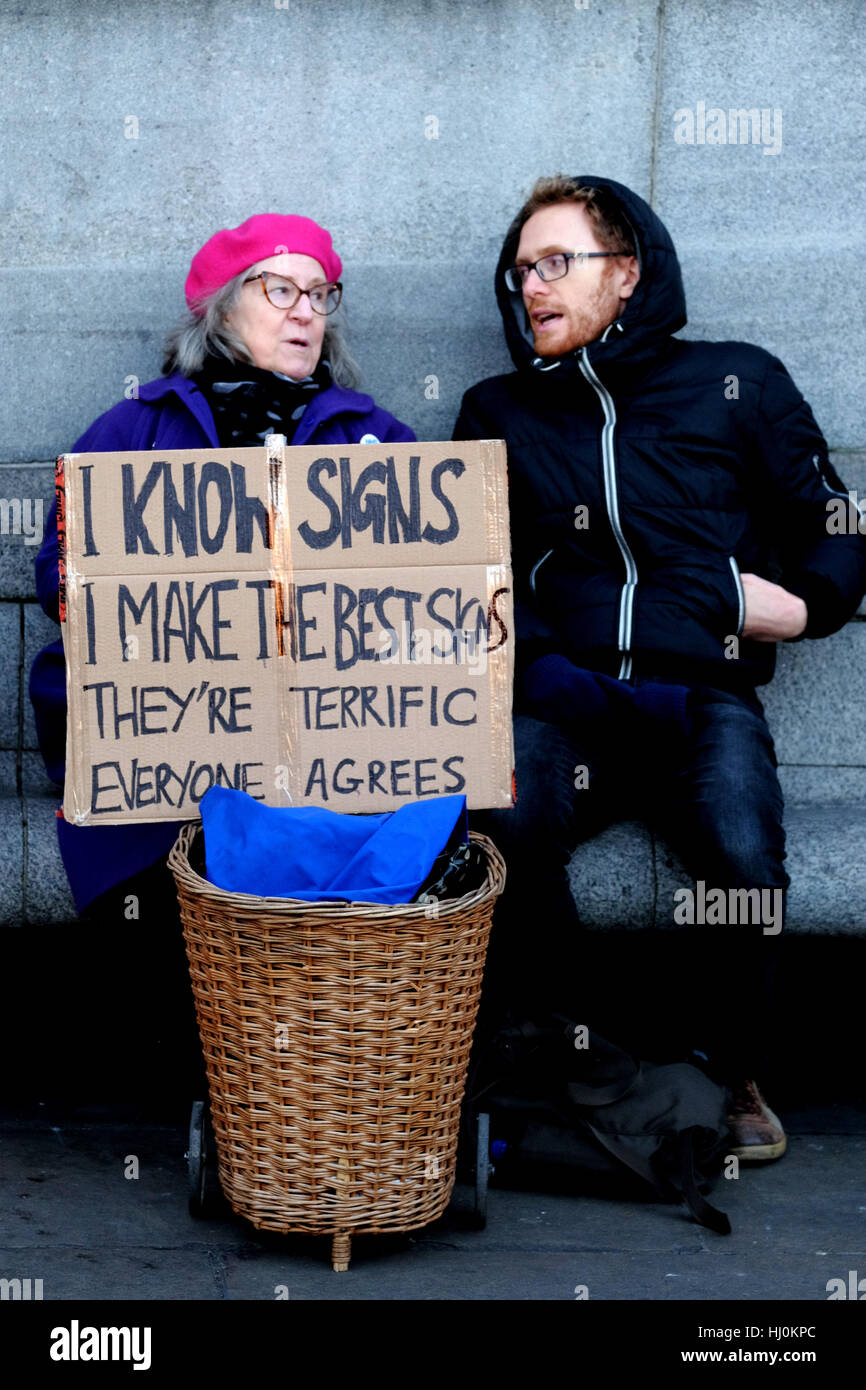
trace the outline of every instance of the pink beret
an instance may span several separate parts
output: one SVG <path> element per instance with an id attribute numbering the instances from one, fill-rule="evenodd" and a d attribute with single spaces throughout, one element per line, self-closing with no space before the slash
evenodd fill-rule
<path id="1" fill-rule="evenodd" d="M 185 286 L 186 302 L 194 312 L 201 312 L 198 308 L 202 300 L 220 288 L 235 276 L 259 261 L 284 253 L 306 254 L 319 262 L 328 280 L 337 282 L 342 270 L 342 261 L 333 249 L 330 233 L 309 218 L 294 215 L 262 214 L 252 216 L 236 228 L 220 230 L 211 237 L 193 258 Z"/>

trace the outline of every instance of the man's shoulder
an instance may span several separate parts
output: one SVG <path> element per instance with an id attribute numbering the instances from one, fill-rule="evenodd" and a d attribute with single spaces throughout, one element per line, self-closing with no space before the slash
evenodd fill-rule
<path id="1" fill-rule="evenodd" d="M 482 380 L 465 392 L 461 407 L 461 415 L 474 423 L 491 431 L 488 437 L 500 437 L 504 427 L 509 424 L 515 425 L 521 418 L 544 413 L 538 399 L 538 379 L 529 380 L 526 373 L 514 371 Z"/>
<path id="2" fill-rule="evenodd" d="M 528 389 L 526 374 L 515 372 L 483 379 L 464 394 L 453 437 L 457 439 L 505 439 L 510 447 L 535 437 L 545 414 L 534 393 Z"/>
<path id="3" fill-rule="evenodd" d="M 464 396 L 464 400 L 493 401 L 504 398 L 513 399 L 515 395 L 519 394 L 524 374 L 514 371 L 481 380 L 466 391 Z"/>
<path id="4" fill-rule="evenodd" d="M 770 352 L 754 344 L 738 340 L 693 340 L 677 338 L 673 340 L 674 360 L 685 363 L 697 370 L 705 369 L 714 374 L 722 367 L 726 372 L 760 385 L 765 379 L 773 363 L 779 361 Z"/>

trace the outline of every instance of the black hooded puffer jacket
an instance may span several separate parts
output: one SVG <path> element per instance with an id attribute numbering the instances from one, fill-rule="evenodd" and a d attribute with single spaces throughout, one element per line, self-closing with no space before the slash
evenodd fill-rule
<path id="1" fill-rule="evenodd" d="M 847 491 L 828 460 L 827 446 L 808 406 L 780 361 L 759 347 L 737 342 L 687 342 L 672 337 L 687 321 L 680 266 L 667 229 L 644 201 L 618 182 L 584 175 L 576 182 L 607 189 L 616 197 L 635 235 L 642 275 L 624 313 L 596 342 L 558 359 L 536 357 L 520 293 L 508 292 L 503 271 L 514 262 L 518 237 L 506 240 L 496 271 L 496 292 L 516 372 L 486 380 L 465 393 L 454 439 L 504 438 L 507 442 L 519 674 L 535 658 L 557 651 L 580 666 L 629 680 L 641 673 L 736 690 L 767 682 L 774 672 L 775 643 L 740 639 L 744 618 L 743 571 L 771 579 L 805 600 L 808 609 L 807 638 L 831 634 L 853 615 L 866 587 L 866 535 L 828 533 L 827 499 Z"/>

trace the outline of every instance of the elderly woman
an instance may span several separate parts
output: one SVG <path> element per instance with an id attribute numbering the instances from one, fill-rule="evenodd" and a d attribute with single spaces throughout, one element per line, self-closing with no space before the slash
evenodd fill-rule
<path id="1" fill-rule="evenodd" d="M 269 434 L 282 433 L 292 445 L 413 441 L 413 432 L 357 390 L 357 370 L 347 350 L 339 325 L 341 262 L 325 229 L 306 217 L 270 214 L 253 216 L 236 228 L 218 231 L 194 256 L 184 288 L 189 312 L 168 339 L 162 377 L 141 387 L 136 398 L 122 401 L 97 419 L 73 446 L 75 452 L 256 446 Z M 61 853 L 78 910 L 102 917 L 109 902 L 130 917 L 127 901 L 144 882 L 153 903 L 156 878 L 132 879 L 157 864 L 160 892 L 172 890 L 163 861 L 178 832 L 178 823 L 145 823 L 132 826 L 76 827 L 60 819 L 57 823 Z M 62 644 L 58 641 L 45 648 L 34 661 L 30 684 L 40 745 L 50 778 L 63 783 L 65 747 L 65 677 Z M 52 510 L 36 565 L 37 593 L 48 616 L 58 619 L 58 570 L 56 510 Z"/>

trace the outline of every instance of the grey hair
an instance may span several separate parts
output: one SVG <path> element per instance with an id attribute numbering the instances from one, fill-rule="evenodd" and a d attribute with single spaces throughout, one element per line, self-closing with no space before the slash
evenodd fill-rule
<path id="1" fill-rule="evenodd" d="M 261 263 L 257 263 L 242 272 L 203 300 L 198 315 L 188 310 L 168 334 L 165 343 L 162 370 L 165 375 L 178 371 L 188 377 L 200 371 L 209 353 L 246 362 L 253 362 L 243 341 L 225 320 L 236 305 L 242 286 Z M 361 379 L 360 370 L 348 347 L 345 334 L 345 311 L 342 304 L 334 315 L 328 317 L 323 340 L 321 357 L 328 360 L 335 385 L 357 390 Z"/>

